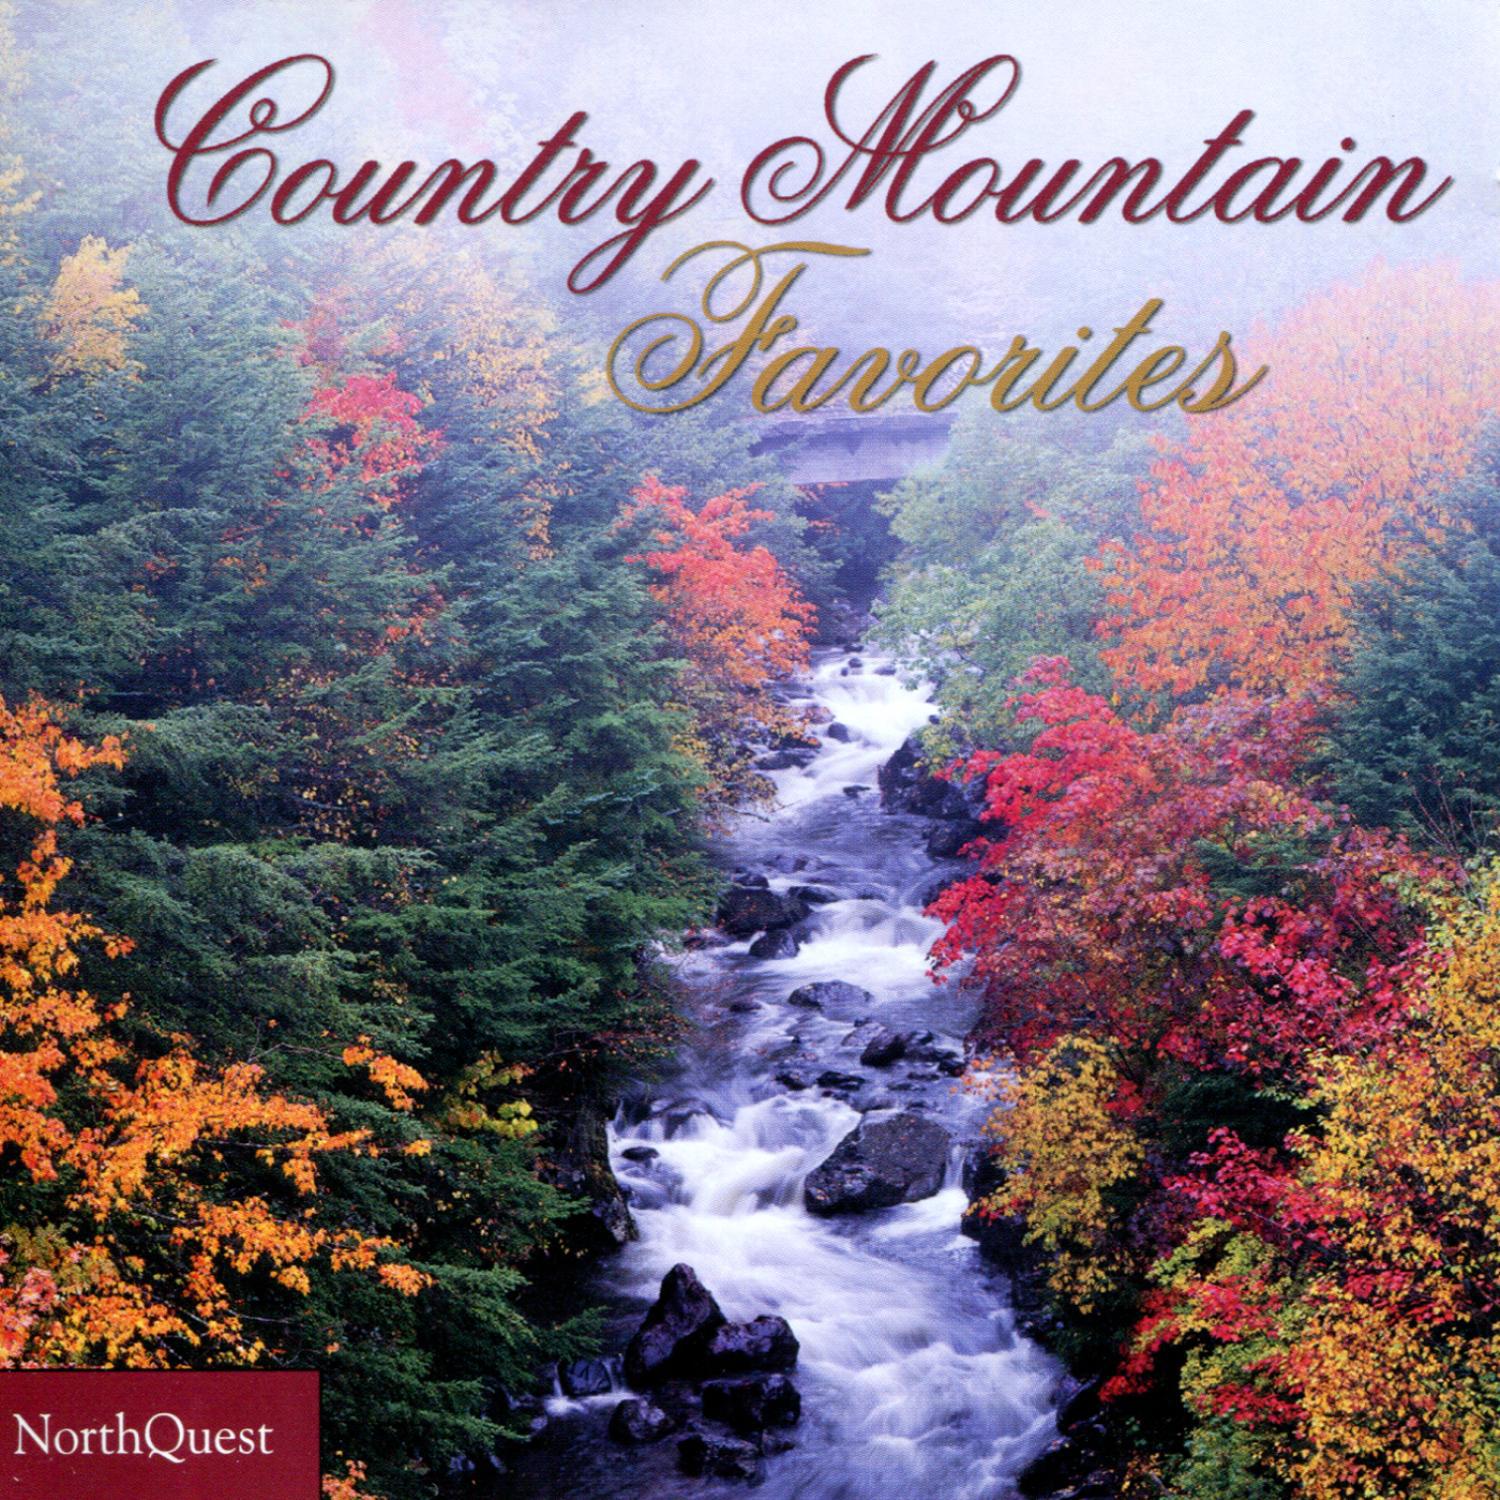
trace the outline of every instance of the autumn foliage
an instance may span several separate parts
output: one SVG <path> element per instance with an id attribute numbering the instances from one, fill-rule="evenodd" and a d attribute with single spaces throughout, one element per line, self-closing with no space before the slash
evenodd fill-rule
<path id="1" fill-rule="evenodd" d="M 1258 401 L 1199 425 L 1162 455 L 1142 496 L 1143 535 L 1108 543 L 1096 557 L 1107 590 L 1103 656 L 1113 690 L 1086 692 L 1060 656 L 1034 660 L 1006 708 L 1012 743 L 969 753 L 949 771 L 982 791 L 984 832 L 970 847 L 974 873 L 943 891 L 931 909 L 948 924 L 933 957 L 982 995 L 981 1045 L 999 1058 L 1001 1105 L 989 1122 L 1004 1180 L 977 1205 L 981 1216 L 1013 1219 L 1038 1253 L 1076 1355 L 1108 1377 L 1103 1394 L 1143 1425 L 1129 1472 L 1151 1492 L 1202 1500 L 1233 1494 L 1331 1500 L 1483 1500 L 1500 1496 L 1500 1279 L 1500 1032 L 1500 873 L 1453 845 L 1362 824 L 1329 794 L 1325 728 L 1360 680 L 1346 668 L 1360 620 L 1399 653 L 1396 621 L 1414 617 L 1452 659 L 1430 663 L 1466 691 L 1493 669 L 1431 623 L 1432 563 L 1481 555 L 1452 541 L 1482 533 L 1494 502 L 1485 431 L 1500 399 L 1500 293 L 1441 268 L 1373 270 L 1359 285 L 1319 295 L 1283 323 L 1264 355 L 1277 374 Z M 1377 586 L 1399 595 L 1407 569 L 1428 580 L 1399 614 L 1369 597 Z M 1440 769 L 1462 789 L 1466 764 L 1451 755 Z M 1378 707 L 1400 736 L 1401 704 Z"/>
<path id="2" fill-rule="evenodd" d="M 1229 682 L 1254 691 L 1300 691 L 1325 682 L 1333 659 L 1347 641 L 1350 604 L 1357 588 L 1395 569 L 1426 528 L 1441 524 L 1439 494 L 1468 469 L 1484 424 L 1500 400 L 1500 367 L 1492 355 L 1500 336 L 1500 285 L 1465 282 L 1452 267 L 1377 267 L 1357 283 L 1315 295 L 1261 340 L 1255 359 L 1275 371 L 1253 400 L 1191 428 L 1188 438 L 1162 454 L 1140 504 L 1147 530 L 1131 544 L 1111 544 L 1101 559 L 1107 592 L 1106 629 L 1116 635 L 1104 656 L 1125 684 L 1176 694 Z"/>
<path id="3" fill-rule="evenodd" d="M 362 1132 L 335 1132 L 319 1109 L 265 1088 L 261 1069 L 250 1062 L 207 1068 L 183 1038 L 163 1038 L 149 1055 L 125 1037 L 126 1001 L 103 1002 L 75 982 L 81 948 L 93 943 L 120 954 L 129 944 L 55 901 L 71 862 L 58 852 L 57 829 L 85 816 L 62 783 L 93 767 L 123 765 L 123 748 L 112 738 L 90 746 L 64 733 L 53 710 L 38 701 L 14 709 L 0 700 L 0 807 L 25 831 L 0 907 L 0 1150 L 29 1181 L 57 1189 L 30 1199 L 37 1209 L 9 1225 L 0 1273 L 0 1366 L 177 1364 L 191 1351 L 236 1363 L 252 1363 L 270 1351 L 265 1330 L 244 1322 L 241 1288 L 246 1278 L 263 1277 L 289 1294 L 306 1294 L 312 1263 L 368 1273 L 414 1295 L 426 1282 L 409 1268 L 382 1263 L 383 1241 L 321 1226 L 313 1210 L 321 1158 L 368 1148 Z"/>
<path id="4" fill-rule="evenodd" d="M 738 490 L 715 496 L 693 509 L 686 491 L 649 476 L 635 489 L 619 520 L 622 528 L 641 521 L 646 531 L 649 548 L 630 557 L 649 571 L 651 593 L 662 607 L 669 638 L 688 663 L 682 691 L 697 730 L 696 749 L 709 775 L 709 797 L 721 804 L 756 786 L 735 743 L 746 735 L 794 733 L 798 726 L 770 695 L 771 685 L 808 664 L 808 634 L 815 614 L 767 547 L 745 540 L 755 523 L 773 518 L 750 504 L 751 490 Z"/>

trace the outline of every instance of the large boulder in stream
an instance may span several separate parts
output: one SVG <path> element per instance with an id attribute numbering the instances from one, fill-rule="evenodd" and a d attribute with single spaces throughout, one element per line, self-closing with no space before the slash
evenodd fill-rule
<path id="1" fill-rule="evenodd" d="M 715 1376 L 730 1375 L 751 1371 L 783 1371 L 793 1368 L 797 1361 L 800 1345 L 787 1320 L 779 1315 L 764 1314 L 744 1323 L 724 1323 L 714 1331 L 703 1350 L 702 1363 L 704 1369 Z"/>
<path id="2" fill-rule="evenodd" d="M 974 815 L 961 787 L 952 782 L 933 776 L 927 766 L 920 742 L 914 734 L 906 740 L 880 769 L 878 775 L 882 804 L 888 811 L 914 814 L 941 819 L 968 820 Z"/>
<path id="3" fill-rule="evenodd" d="M 746 938 L 757 932 L 774 930 L 791 926 L 808 916 L 809 908 L 801 899 L 763 887 L 735 883 L 729 886 L 721 896 L 716 917 L 718 926 L 731 937 Z"/>
<path id="4" fill-rule="evenodd" d="M 811 983 L 795 989 L 787 998 L 787 1004 L 812 1009 L 822 1009 L 826 1006 L 862 1006 L 874 1000 L 871 992 L 848 982 L 837 980 Z"/>
<path id="5" fill-rule="evenodd" d="M 683 1472 L 692 1476 L 704 1475 L 726 1479 L 736 1479 L 754 1483 L 762 1478 L 761 1450 L 756 1444 L 746 1439 L 693 1430 L 678 1442 L 678 1463 Z"/>
<path id="6" fill-rule="evenodd" d="M 628 1398 L 617 1405 L 612 1413 L 608 1428 L 609 1436 L 616 1442 L 627 1445 L 639 1445 L 657 1441 L 678 1427 L 676 1419 L 649 1401 L 639 1398 Z"/>
<path id="7" fill-rule="evenodd" d="M 774 960 L 795 957 L 801 947 L 798 938 L 789 930 L 784 927 L 765 933 L 750 944 L 749 956 L 759 960 Z"/>
<path id="8" fill-rule="evenodd" d="M 888 1207 L 932 1196 L 941 1188 L 950 1148 L 949 1133 L 932 1121 L 910 1111 L 862 1121 L 806 1179 L 804 1193 L 808 1211 L 824 1216 Z"/>
<path id="9" fill-rule="evenodd" d="M 675 1375 L 693 1373 L 701 1364 L 704 1351 L 717 1330 L 725 1324 L 725 1317 L 711 1293 L 705 1288 L 691 1267 L 680 1263 L 671 1268 L 662 1281 L 660 1294 L 627 1346 L 624 1357 L 624 1373 L 630 1385 L 640 1390 Z"/>
<path id="10" fill-rule="evenodd" d="M 769 1426 L 792 1426 L 801 1419 L 801 1394 L 783 1374 L 770 1374 L 708 1381 L 702 1387 L 703 1414 L 705 1418 L 724 1423 L 743 1435 L 754 1435 Z"/>

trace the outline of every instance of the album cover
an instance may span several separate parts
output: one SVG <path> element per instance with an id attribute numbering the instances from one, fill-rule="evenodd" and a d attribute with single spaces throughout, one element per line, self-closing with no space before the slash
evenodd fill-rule
<path id="1" fill-rule="evenodd" d="M 2 0 L 0 42 L 0 1472 L 12 1500 L 842 1500 L 1500 1500 L 1500 16 L 1486 0 L 1079 0 L 1067 6 L 878 0 Z"/>

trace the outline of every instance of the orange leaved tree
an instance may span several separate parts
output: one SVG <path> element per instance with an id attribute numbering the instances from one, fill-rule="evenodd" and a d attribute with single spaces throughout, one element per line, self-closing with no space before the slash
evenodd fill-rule
<path id="1" fill-rule="evenodd" d="M 1347 634 L 1349 605 L 1357 587 L 1398 567 L 1404 551 L 1436 521 L 1433 498 L 1467 469 L 1486 417 L 1500 409 L 1500 283 L 1467 283 L 1448 267 L 1394 268 L 1376 265 L 1359 282 L 1315 296 L 1261 341 L 1255 357 L 1273 372 L 1254 397 L 1227 412 L 1195 421 L 1186 440 L 1165 450 L 1142 497 L 1142 515 L 1151 530 L 1128 547 L 1112 544 L 1101 558 L 1114 643 L 1103 655 L 1123 680 L 1148 691 L 1188 692 L 1227 681 L 1254 691 L 1300 691 L 1323 682 Z"/>
<path id="2" fill-rule="evenodd" d="M 321 1156 L 368 1149 L 362 1133 L 336 1133 L 318 1108 L 266 1090 L 259 1067 L 242 1061 L 216 1070 L 203 1065 L 184 1036 L 131 1041 L 122 1023 L 126 1000 L 105 1002 L 76 983 L 81 952 L 93 944 L 118 954 L 130 945 L 54 899 L 70 867 L 57 842 L 60 827 L 83 820 L 83 809 L 63 788 L 64 780 L 95 766 L 121 766 L 124 748 L 113 737 L 91 746 L 62 732 L 53 710 L 39 701 L 13 708 L 0 699 L 0 842 L 8 847 L 0 883 L 0 1165 L 0 1368 L 62 1364 L 142 1367 L 192 1363 L 250 1363 L 273 1353 L 277 1302 L 306 1293 L 313 1263 L 372 1274 L 399 1291 L 419 1292 L 425 1278 L 409 1266 L 381 1262 L 384 1242 L 320 1223 L 313 1205 Z"/>
<path id="3" fill-rule="evenodd" d="M 774 681 L 808 664 L 808 635 L 815 613 L 766 547 L 743 540 L 754 523 L 773 519 L 772 513 L 749 506 L 750 489 L 729 491 L 692 508 L 685 488 L 664 485 L 654 476 L 644 478 L 620 517 L 622 527 L 643 517 L 652 547 L 628 559 L 651 570 L 650 593 L 662 605 L 671 642 L 688 664 L 682 678 L 682 698 L 695 726 L 694 752 L 709 776 L 707 799 L 710 807 L 766 791 L 750 769 L 746 739 L 797 733 L 798 723 L 768 692 Z"/>

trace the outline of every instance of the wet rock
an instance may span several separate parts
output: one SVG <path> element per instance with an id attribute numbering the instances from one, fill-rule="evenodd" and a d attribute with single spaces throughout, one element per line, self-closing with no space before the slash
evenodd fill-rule
<path id="1" fill-rule="evenodd" d="M 826 726 L 823 733 L 827 739 L 846 744 L 852 740 L 852 732 L 849 727 L 840 722 L 835 721 Z"/>
<path id="2" fill-rule="evenodd" d="M 797 898 L 761 887 L 734 884 L 728 887 L 720 899 L 716 919 L 721 929 L 733 937 L 750 937 L 753 933 L 791 926 L 808 914 L 808 907 Z"/>
<path id="3" fill-rule="evenodd" d="M 741 868 L 735 870 L 732 878 L 735 884 L 754 889 L 769 889 L 769 878 L 763 873 L 747 871 Z"/>
<path id="4" fill-rule="evenodd" d="M 678 1467 L 691 1476 L 703 1475 L 754 1482 L 761 1477 L 760 1452 L 756 1445 L 742 1438 L 723 1436 L 695 1429 L 678 1441 Z"/>
<path id="5" fill-rule="evenodd" d="M 883 1027 L 877 1027 L 864 1046 L 860 1054 L 860 1064 L 867 1066 L 882 1067 L 891 1065 L 905 1054 L 908 1042 L 906 1034 L 893 1032 Z"/>
<path id="6" fill-rule="evenodd" d="M 856 669 L 863 667 L 864 663 L 861 657 L 854 655 L 849 658 L 847 663 L 849 667 Z"/>
<path id="7" fill-rule="evenodd" d="M 765 1314 L 744 1323 L 724 1323 L 713 1332 L 704 1349 L 701 1366 L 713 1375 L 724 1376 L 753 1371 L 783 1371 L 795 1367 L 799 1351 L 799 1342 L 786 1319 L 777 1315 Z"/>
<path id="8" fill-rule="evenodd" d="M 982 834 L 983 830 L 978 822 L 965 817 L 940 823 L 930 831 L 925 842 L 926 851 L 930 858 L 939 859 L 958 857 L 963 847 Z"/>
<path id="9" fill-rule="evenodd" d="M 749 954 L 753 959 L 764 960 L 784 959 L 795 956 L 799 950 L 800 942 L 788 929 L 782 928 L 765 933 L 750 945 Z"/>
<path id="10" fill-rule="evenodd" d="M 872 790 L 868 785 L 860 784 L 849 784 L 842 788 L 843 794 L 850 799 L 855 799 Z"/>
<path id="11" fill-rule="evenodd" d="M 642 1163 L 656 1159 L 659 1155 L 659 1151 L 654 1147 L 643 1145 L 625 1147 L 621 1153 L 622 1157 L 633 1162 Z"/>
<path id="12" fill-rule="evenodd" d="M 662 1281 L 659 1297 L 626 1347 L 623 1371 L 630 1385 L 640 1390 L 694 1366 L 715 1332 L 725 1321 L 721 1309 L 690 1266 L 680 1263 L 671 1268 Z"/>
<path id="13" fill-rule="evenodd" d="M 807 885 L 792 887 L 788 894 L 810 905 L 819 905 L 831 903 L 842 899 L 838 892 L 826 887 Z"/>
<path id="14" fill-rule="evenodd" d="M 756 769 L 767 771 L 782 770 L 805 767 L 815 758 L 816 751 L 811 749 L 783 749 L 770 752 L 755 759 L 753 764 Z"/>
<path id="15" fill-rule="evenodd" d="M 825 1215 L 864 1211 L 922 1199 L 936 1193 L 942 1185 L 950 1143 L 949 1135 L 942 1127 L 909 1111 L 892 1116 L 864 1119 L 806 1179 L 805 1200 L 810 1212 Z"/>
<path id="16" fill-rule="evenodd" d="M 757 1011 L 761 1008 L 760 1002 L 747 998 L 740 998 L 729 1002 L 727 1009 L 732 1014 L 748 1014 Z"/>
<path id="17" fill-rule="evenodd" d="M 872 1001 L 874 997 L 870 992 L 847 982 L 837 980 L 812 983 L 800 987 L 787 996 L 787 1004 L 811 1008 L 821 1009 L 826 1006 L 859 1005 Z"/>
<path id="18" fill-rule="evenodd" d="M 611 1373 L 605 1361 L 593 1358 L 585 1358 L 559 1364 L 557 1370 L 558 1383 L 563 1394 L 575 1398 L 608 1393 L 612 1386 Z"/>
<path id="19" fill-rule="evenodd" d="M 936 1037 L 932 1032 L 910 1033 L 908 1039 L 907 1057 L 912 1061 L 932 1064 L 946 1071 L 951 1063 L 958 1062 L 958 1070 L 962 1072 L 963 1056 L 955 1043 Z"/>
<path id="20" fill-rule="evenodd" d="M 657 1406 L 642 1398 L 630 1398 L 620 1402 L 612 1412 L 608 1428 L 609 1437 L 620 1444 L 637 1445 L 658 1441 L 676 1428 L 678 1424 L 674 1418 Z"/>
<path id="21" fill-rule="evenodd" d="M 820 1087 L 835 1093 L 853 1092 L 863 1087 L 867 1081 L 862 1074 L 831 1069 L 818 1074 L 817 1082 Z"/>
<path id="22" fill-rule="evenodd" d="M 971 1200 L 990 1196 L 1002 1186 L 1005 1180 L 1005 1173 L 995 1150 L 988 1143 L 981 1141 L 968 1147 L 964 1155 L 961 1170 L 961 1184 L 966 1194 Z"/>
<path id="23" fill-rule="evenodd" d="M 795 1386 L 782 1374 L 771 1374 L 709 1381 L 702 1386 L 703 1413 L 705 1418 L 724 1423 L 742 1435 L 755 1435 L 770 1426 L 794 1426 L 801 1418 L 801 1397 Z"/>
<path id="24" fill-rule="evenodd" d="M 891 664 L 885 664 L 874 669 L 875 675 L 886 677 L 891 677 L 897 675 L 897 667 Z"/>
<path id="25" fill-rule="evenodd" d="M 937 1081 L 941 1075 L 936 1067 L 925 1066 L 908 1069 L 907 1076 L 909 1080 L 916 1083 L 925 1083 Z"/>
<path id="26" fill-rule="evenodd" d="M 775 1074 L 775 1081 L 779 1083 L 785 1088 L 794 1092 L 801 1092 L 813 1086 L 813 1079 L 807 1074 L 796 1070 L 788 1069 L 780 1071 Z"/>
<path id="27" fill-rule="evenodd" d="M 922 748 L 916 736 L 907 739 L 881 768 L 878 775 L 882 804 L 889 811 L 915 814 L 943 819 L 969 819 L 973 814 L 961 788 L 948 781 L 932 776 L 926 765 Z"/>

